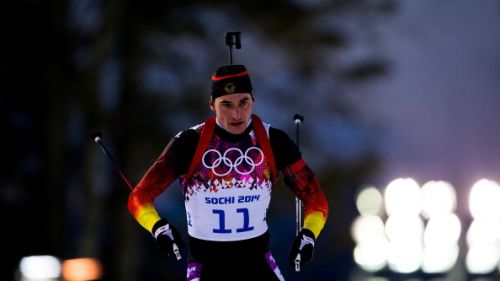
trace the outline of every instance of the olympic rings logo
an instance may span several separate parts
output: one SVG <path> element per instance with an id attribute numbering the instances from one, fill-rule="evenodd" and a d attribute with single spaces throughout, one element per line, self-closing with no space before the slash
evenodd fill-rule
<path id="1" fill-rule="evenodd" d="M 228 175 L 233 169 L 241 175 L 247 175 L 253 172 L 255 168 L 263 163 L 264 159 L 264 154 L 260 148 L 256 147 L 250 147 L 243 153 L 242 149 L 236 148 L 230 148 L 222 154 L 218 150 L 212 149 L 207 150 L 203 155 L 202 160 L 204 167 L 211 169 L 213 173 L 217 176 L 222 177 Z M 250 152 L 255 150 L 255 151 L 260 154 L 260 160 L 256 161 L 249 156 Z M 211 164 L 206 162 L 207 156 L 210 154 L 215 154 L 216 157 Z M 237 157 L 233 160 L 227 156 L 232 152 L 237 153 Z M 243 170 L 244 167 L 251 167 L 248 171 Z M 219 168 L 223 170 L 218 172 L 215 170 Z M 225 165 L 226 169 L 223 168 Z M 207 158 L 210 160 L 210 157 Z"/>

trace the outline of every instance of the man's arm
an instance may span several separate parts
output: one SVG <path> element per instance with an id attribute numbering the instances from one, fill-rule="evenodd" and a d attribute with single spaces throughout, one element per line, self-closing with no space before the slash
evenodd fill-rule
<path id="1" fill-rule="evenodd" d="M 318 180 L 313 172 L 302 158 L 283 169 L 282 171 L 286 179 L 287 184 L 295 195 L 303 202 L 304 208 L 304 227 L 310 230 L 314 233 L 315 238 L 318 237 L 326 222 L 329 209 L 327 198 L 321 188 Z"/>
<path id="2" fill-rule="evenodd" d="M 172 138 L 161 154 L 148 170 L 129 196 L 128 204 L 128 208 L 130 212 L 140 225 L 150 232 L 153 232 L 153 227 L 161 218 L 154 206 L 154 199 L 169 187 L 171 183 L 177 179 L 181 175 L 187 171 L 199 137 L 197 132 L 193 130 L 185 130 Z"/>
<path id="3" fill-rule="evenodd" d="M 269 132 L 272 147 L 278 169 L 284 174 L 285 182 L 291 190 L 302 202 L 304 206 L 304 225 L 293 242 L 290 252 L 289 259 L 290 264 L 296 271 L 300 271 L 301 266 L 312 259 L 316 240 L 324 226 L 328 215 L 329 208 L 327 199 L 315 175 L 303 159 L 299 150 L 293 141 L 281 130 L 274 129 Z"/>
<path id="4" fill-rule="evenodd" d="M 303 159 L 301 154 L 294 142 L 289 137 L 285 132 L 275 128 L 271 128 L 269 133 L 272 147 L 278 169 L 282 172 L 285 177 L 285 182 L 291 190 L 304 204 L 304 227 L 312 231 L 317 239 L 327 219 L 329 208 L 328 201 L 314 173 Z"/>

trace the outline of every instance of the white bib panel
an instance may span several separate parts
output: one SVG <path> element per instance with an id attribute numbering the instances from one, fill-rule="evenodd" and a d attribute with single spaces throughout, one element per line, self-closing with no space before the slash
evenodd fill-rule
<path id="1" fill-rule="evenodd" d="M 185 203 L 188 231 L 189 235 L 195 238 L 212 241 L 235 241 L 248 239 L 256 237 L 266 232 L 268 228 L 266 220 L 267 210 L 270 202 L 272 186 L 271 171 L 266 158 L 260 147 L 256 146 L 255 136 L 251 134 L 241 142 L 234 143 L 226 142 L 215 136 L 205 152 L 198 167 L 189 181 L 185 183 Z"/>

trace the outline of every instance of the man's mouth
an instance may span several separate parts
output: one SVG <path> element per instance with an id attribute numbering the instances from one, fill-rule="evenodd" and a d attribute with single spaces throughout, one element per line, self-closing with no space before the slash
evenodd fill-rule
<path id="1" fill-rule="evenodd" d="M 240 126 L 245 122 L 242 121 L 238 121 L 240 122 L 233 122 L 229 123 L 232 125 L 230 126 L 235 126 L 236 127 Z"/>

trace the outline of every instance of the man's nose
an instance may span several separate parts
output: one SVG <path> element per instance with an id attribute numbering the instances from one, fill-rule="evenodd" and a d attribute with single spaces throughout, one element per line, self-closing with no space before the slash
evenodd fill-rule
<path id="1" fill-rule="evenodd" d="M 241 111 L 237 106 L 232 112 L 232 117 L 235 119 L 239 119 L 239 118 L 241 115 Z"/>

